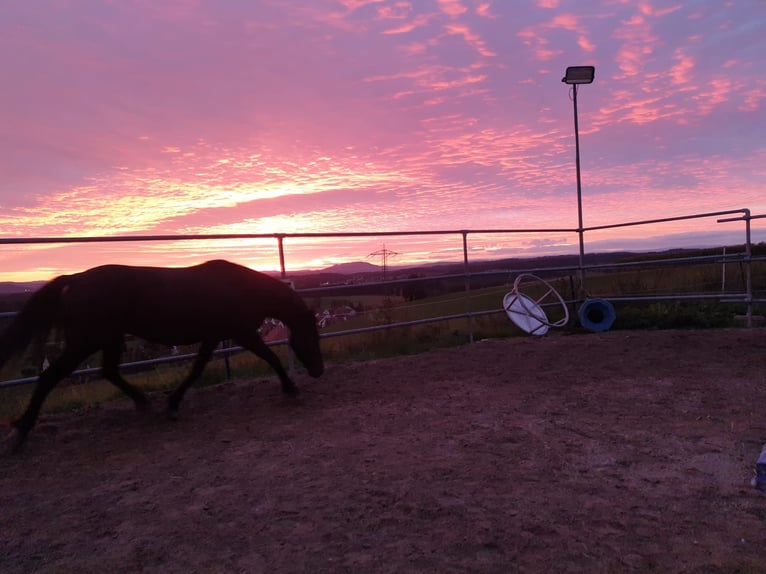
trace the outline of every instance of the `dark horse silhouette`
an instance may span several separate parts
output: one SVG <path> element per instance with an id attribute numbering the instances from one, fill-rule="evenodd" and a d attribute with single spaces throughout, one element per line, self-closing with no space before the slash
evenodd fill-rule
<path id="1" fill-rule="evenodd" d="M 147 406 L 148 400 L 142 392 L 124 380 L 117 369 L 126 334 L 131 334 L 152 342 L 169 345 L 201 343 L 191 372 L 168 397 L 168 414 L 174 419 L 185 392 L 202 371 L 219 342 L 230 339 L 267 361 L 280 378 L 282 391 L 290 396 L 299 392 L 277 357 L 262 340 L 257 330 L 267 316 L 281 321 L 290 329 L 289 344 L 312 377 L 319 377 L 324 369 L 315 317 L 298 294 L 278 279 L 223 260 L 217 260 L 186 268 L 164 268 L 105 265 L 76 274 L 60 276 L 45 285 L 33 295 L 0 338 L 0 366 L 38 337 L 45 336 L 53 326 L 63 334 L 64 348 L 61 354 L 40 376 L 26 411 L 12 424 L 16 432 L 15 450 L 19 448 L 34 425 L 45 398 L 58 382 L 72 373 L 83 360 L 99 350 L 103 353 L 102 375 L 134 400 L 137 407 Z"/>

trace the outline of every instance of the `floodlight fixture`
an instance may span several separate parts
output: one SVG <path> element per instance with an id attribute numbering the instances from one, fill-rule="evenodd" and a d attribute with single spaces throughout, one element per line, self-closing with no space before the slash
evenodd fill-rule
<path id="1" fill-rule="evenodd" d="M 593 82 L 595 74 L 595 66 L 573 66 L 571 67 L 567 67 L 565 75 L 561 82 L 568 84 L 588 84 Z"/>

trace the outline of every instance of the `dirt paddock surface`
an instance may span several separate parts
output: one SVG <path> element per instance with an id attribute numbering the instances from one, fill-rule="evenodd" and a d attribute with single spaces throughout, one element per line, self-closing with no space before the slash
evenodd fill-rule
<path id="1" fill-rule="evenodd" d="M 766 572 L 766 496 L 750 487 L 753 465 L 766 438 L 766 330 L 615 332 L 490 341 L 408 357 L 329 366 L 323 378 L 295 377 L 303 390 L 300 400 L 282 399 L 276 378 L 190 390 L 177 423 L 162 417 L 163 395 L 153 396 L 154 414 L 137 414 L 127 400 L 77 413 L 43 416 L 21 455 L 0 458 L 0 571 L 4 573 L 184 573 L 489 572 Z"/>

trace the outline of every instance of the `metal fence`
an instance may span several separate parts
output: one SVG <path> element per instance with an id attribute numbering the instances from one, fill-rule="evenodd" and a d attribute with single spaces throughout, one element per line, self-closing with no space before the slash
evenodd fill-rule
<path id="1" fill-rule="evenodd" d="M 463 282 L 465 309 L 462 313 L 321 333 L 321 337 L 336 337 L 459 319 L 467 320 L 467 341 L 474 342 L 473 319 L 481 316 L 504 312 L 500 300 L 496 309 L 477 311 L 471 309 L 472 280 L 494 276 L 510 277 L 519 273 L 571 274 L 577 276 L 579 284 L 578 294 L 567 299 L 565 303 L 575 305 L 583 301 L 587 293 L 588 274 L 627 269 L 634 267 L 711 263 L 739 263 L 744 273 L 744 289 L 730 292 L 670 293 L 659 295 L 605 296 L 615 301 L 704 300 L 721 300 L 744 304 L 746 308 L 746 325 L 752 326 L 753 304 L 766 302 L 752 286 L 752 263 L 766 259 L 753 256 L 751 222 L 766 215 L 752 215 L 749 209 L 739 209 L 577 228 L 475 229 L 470 230 L 396 231 L 329 233 L 223 234 L 76 237 L 0 238 L 0 245 L 17 245 L 192 241 L 211 240 L 274 240 L 281 276 L 286 280 L 286 244 L 293 240 L 329 240 L 345 238 L 371 238 L 437 236 L 453 237 L 462 244 L 462 271 L 421 278 L 396 279 L 380 282 L 369 282 L 362 285 L 337 285 L 297 290 L 306 296 L 317 296 L 328 293 L 350 292 L 382 286 L 389 288 L 414 281 L 457 280 Z M 523 267 L 486 271 L 471 271 L 472 262 L 469 258 L 471 237 L 480 236 L 504 237 L 523 234 L 545 237 L 557 234 L 578 234 L 581 246 L 587 246 L 586 238 L 590 233 L 611 229 L 661 224 L 690 220 L 713 218 L 719 223 L 740 223 L 742 227 L 742 251 L 719 255 L 646 259 L 636 262 L 600 264 L 587 264 L 584 249 L 580 249 L 579 257 L 576 264 L 564 266 Z M 188 360 L 196 354 L 185 354 L 143 361 L 124 363 L 121 367 L 132 368 Z M 0 388 L 35 382 L 36 377 L 0 381 Z M 216 351 L 226 357 L 242 349 L 230 347 Z M 100 372 L 98 368 L 78 370 L 75 375 L 88 375 Z M 269 342 L 274 345 L 285 344 L 285 339 Z M 0 313 L 0 317 L 13 315 L 15 313 Z"/>

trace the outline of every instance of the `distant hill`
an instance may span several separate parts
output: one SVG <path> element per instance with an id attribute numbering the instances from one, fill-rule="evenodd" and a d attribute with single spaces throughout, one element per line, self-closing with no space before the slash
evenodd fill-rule
<path id="1" fill-rule="evenodd" d="M 381 272 L 381 268 L 379 266 L 366 262 L 360 261 L 362 262 L 353 262 L 336 264 L 317 272 L 322 273 L 330 273 L 351 275 L 361 273 Z"/>

